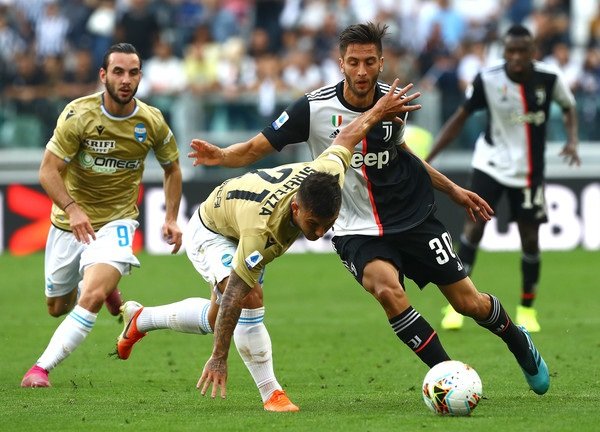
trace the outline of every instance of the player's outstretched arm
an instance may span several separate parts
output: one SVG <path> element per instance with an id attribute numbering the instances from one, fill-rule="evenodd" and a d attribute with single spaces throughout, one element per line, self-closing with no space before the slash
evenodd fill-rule
<path id="1" fill-rule="evenodd" d="M 215 325 L 214 333 L 213 350 L 211 356 L 205 365 L 201 376 L 196 386 L 200 391 L 204 396 L 212 384 L 211 398 L 215 398 L 219 389 L 221 398 L 226 398 L 227 364 L 227 359 L 233 333 L 239 319 L 243 299 L 250 292 L 252 288 L 236 274 L 234 269 L 230 275 L 226 288 L 223 294 Z"/>
<path id="2" fill-rule="evenodd" d="M 192 151 L 188 152 L 188 157 L 193 159 L 193 166 L 203 165 L 210 166 L 241 167 L 246 166 L 264 157 L 275 150 L 263 134 L 260 133 L 251 139 L 245 142 L 233 144 L 225 148 L 222 148 L 203 140 L 197 139 L 193 139 L 190 144 Z"/>
<path id="3" fill-rule="evenodd" d="M 433 144 L 432 149 L 425 159 L 427 162 L 431 162 L 435 157 L 438 154 L 443 150 L 458 136 L 470 114 L 462 107 L 459 107 L 455 112 L 442 127 Z"/>
<path id="4" fill-rule="evenodd" d="M 493 210 L 485 200 L 475 193 L 467 189 L 465 189 L 457 185 L 455 186 L 448 195 L 455 202 L 465 208 L 467 214 L 471 220 L 475 222 L 479 218 L 486 221 L 490 220 L 494 212 Z"/>
<path id="5" fill-rule="evenodd" d="M 487 202 L 477 194 L 461 187 L 456 184 L 425 161 L 422 161 L 432 181 L 433 187 L 449 196 L 454 202 L 464 207 L 471 220 L 476 221 L 477 217 L 487 221 L 490 220 L 494 212 Z M 401 146 L 410 152 L 410 148 L 404 143 Z"/>
<path id="6" fill-rule="evenodd" d="M 399 79 L 395 79 L 388 93 L 379 99 L 373 107 L 356 118 L 345 127 L 335 139 L 332 144 L 342 146 L 353 152 L 355 145 L 363 139 L 374 125 L 384 120 L 393 121 L 403 124 L 403 114 L 420 109 L 421 105 L 411 105 L 410 103 L 421 95 L 417 92 L 409 95 L 407 94 L 414 85 L 411 83 L 397 91 L 399 83 Z"/>

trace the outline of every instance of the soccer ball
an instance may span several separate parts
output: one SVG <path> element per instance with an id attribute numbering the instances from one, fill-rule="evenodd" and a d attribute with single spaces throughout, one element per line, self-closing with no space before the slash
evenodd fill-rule
<path id="1" fill-rule="evenodd" d="M 460 361 L 450 360 L 438 364 L 431 368 L 424 378 L 422 390 L 423 399 L 428 407 L 434 412 L 441 415 L 463 416 L 468 415 L 475 409 L 482 395 L 482 383 L 476 371 L 468 365 Z"/>

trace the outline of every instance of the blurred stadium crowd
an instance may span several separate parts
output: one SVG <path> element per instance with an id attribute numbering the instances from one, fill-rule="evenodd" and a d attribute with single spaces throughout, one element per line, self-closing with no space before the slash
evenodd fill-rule
<path id="1" fill-rule="evenodd" d="M 341 79 L 338 63 L 337 33 L 351 23 L 370 21 L 386 22 L 390 28 L 390 35 L 385 46 L 385 67 L 380 79 L 389 82 L 399 76 L 404 83 L 413 82 L 423 91 L 437 92 L 440 103 L 428 108 L 443 122 L 463 100 L 464 91 L 479 69 L 501 59 L 500 35 L 512 23 L 523 23 L 533 31 L 538 43 L 538 59 L 556 64 L 561 68 L 577 97 L 581 140 L 600 140 L 599 116 L 600 102 L 600 9 L 596 0 L 586 21 L 584 38 L 574 42 L 572 32 L 575 0 L 157 0 L 0 0 L 0 147 L 23 146 L 43 146 L 51 134 L 58 115 L 69 100 L 98 89 L 97 73 L 105 49 L 115 42 L 126 41 L 135 44 L 144 59 L 144 77 L 137 96 L 161 108 L 169 122 L 174 101 L 184 96 L 200 103 L 212 103 L 212 108 L 203 110 L 195 129 L 207 131 L 218 127 L 218 119 L 225 111 L 228 130 L 259 130 L 278 113 L 280 108 L 302 93 Z M 19 139 L 19 130 L 25 130 L 31 137 L 27 140 Z M 244 101 L 252 103 L 255 109 L 247 109 Z"/>

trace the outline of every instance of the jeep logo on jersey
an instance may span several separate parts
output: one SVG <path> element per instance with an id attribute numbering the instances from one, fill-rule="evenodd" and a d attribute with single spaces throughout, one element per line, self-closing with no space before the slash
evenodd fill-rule
<path id="1" fill-rule="evenodd" d="M 272 124 L 273 130 L 277 130 L 286 123 L 289 118 L 288 112 L 284 111 Z"/>
<path id="2" fill-rule="evenodd" d="M 139 142 L 143 142 L 146 140 L 147 136 L 147 131 L 145 125 L 142 123 L 138 123 L 134 128 L 134 133 L 135 139 Z"/>
<path id="3" fill-rule="evenodd" d="M 112 140 L 98 140 L 86 139 L 84 145 L 88 149 L 93 152 L 106 154 L 111 150 L 115 148 L 116 141 Z"/>
<path id="4" fill-rule="evenodd" d="M 123 160 L 115 158 L 102 156 L 94 156 L 84 151 L 80 152 L 78 157 L 80 164 L 83 168 L 91 169 L 93 171 L 101 173 L 111 173 L 115 172 L 119 169 L 126 169 L 135 170 L 139 169 L 142 163 L 140 160 Z"/>
<path id="5" fill-rule="evenodd" d="M 342 124 L 342 116 L 340 115 L 332 115 L 331 118 L 331 124 L 335 127 L 337 128 L 338 127 Z"/>
<path id="6" fill-rule="evenodd" d="M 252 269 L 262 261 L 263 257 L 258 251 L 253 251 L 249 256 L 245 258 L 245 262 L 248 269 Z"/>
<path id="7" fill-rule="evenodd" d="M 360 168 L 364 165 L 368 167 L 376 166 L 379 169 L 387 165 L 390 159 L 390 155 L 388 150 L 376 153 L 368 153 L 364 154 L 357 152 L 353 153 L 351 160 L 351 166 L 354 168 Z"/>
<path id="8" fill-rule="evenodd" d="M 518 113 L 511 113 L 511 120 L 513 123 L 520 124 L 522 123 L 533 124 L 536 126 L 540 126 L 544 123 L 546 119 L 544 111 L 541 110 L 536 112 L 530 112 L 522 114 Z"/>

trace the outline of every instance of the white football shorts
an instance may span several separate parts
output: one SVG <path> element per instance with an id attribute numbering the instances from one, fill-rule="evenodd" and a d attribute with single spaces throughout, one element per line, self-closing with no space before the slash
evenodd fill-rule
<path id="1" fill-rule="evenodd" d="M 230 239 L 222 235 L 213 232 L 204 226 L 199 217 L 198 211 L 194 211 L 187 225 L 183 238 L 184 246 L 188 257 L 199 274 L 209 283 L 213 286 L 213 290 L 217 295 L 219 305 L 221 294 L 217 288 L 216 285 L 224 279 L 230 276 L 232 268 L 232 260 L 237 248 L 237 243 Z"/>
<path id="2" fill-rule="evenodd" d="M 59 297 L 67 294 L 75 288 L 83 278 L 85 268 L 97 263 L 105 263 L 113 266 L 123 275 L 129 274 L 132 266 L 139 267 L 140 263 L 133 253 L 132 244 L 135 231 L 139 225 L 137 221 L 129 219 L 122 219 L 108 223 L 96 232 L 96 240 L 87 245 L 77 241 L 72 233 L 51 226 L 47 239 L 45 255 L 45 293 L 47 297 Z"/>

